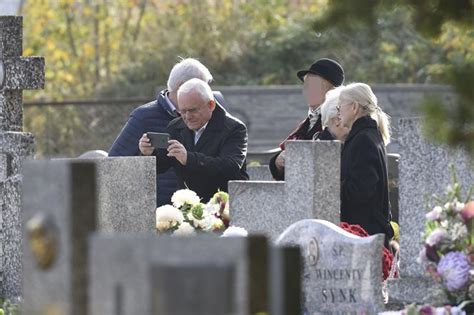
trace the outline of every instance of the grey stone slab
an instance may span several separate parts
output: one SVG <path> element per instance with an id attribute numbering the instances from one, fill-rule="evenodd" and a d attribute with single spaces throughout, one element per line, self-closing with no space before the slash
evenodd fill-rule
<path id="1" fill-rule="evenodd" d="M 167 264 L 150 267 L 150 276 L 152 289 L 151 294 L 152 314 L 173 315 L 185 315 L 189 314 L 202 315 L 216 315 L 235 314 L 238 309 L 235 299 L 235 294 L 236 274 L 235 267 L 232 263 L 221 264 L 211 263 L 191 264 L 183 263 L 178 265 L 174 264 Z"/>
<path id="2" fill-rule="evenodd" d="M 87 289 L 90 279 L 87 273 L 90 256 L 87 246 L 87 236 L 96 229 L 97 223 L 96 192 L 96 181 L 95 164 L 77 161 L 28 161 L 24 166 L 23 199 L 23 224 L 24 228 L 23 239 L 23 266 L 24 270 L 23 283 L 23 299 L 22 314 L 57 314 L 72 315 L 87 314 L 88 296 Z"/>
<path id="3" fill-rule="evenodd" d="M 286 148 L 285 177 L 287 209 L 291 209 L 291 212 L 301 219 L 314 218 L 326 220 L 337 224 L 340 220 L 340 167 L 341 145 L 340 141 L 288 141 Z"/>
<path id="4" fill-rule="evenodd" d="M 200 275 L 188 282 L 183 278 L 188 272 L 202 268 L 206 270 L 211 266 L 215 266 L 220 274 L 233 281 L 232 286 L 225 288 L 226 299 L 220 302 L 218 296 L 213 300 L 201 302 L 213 305 L 230 302 L 230 305 L 219 305 L 218 309 L 232 310 L 232 314 L 254 314 L 260 312 L 268 312 L 269 305 L 268 282 L 267 272 L 268 268 L 267 243 L 263 237 L 235 238 L 221 238 L 205 235 L 187 238 L 161 236 L 149 234 L 133 235 L 110 235 L 96 234 L 90 240 L 91 259 L 90 273 L 91 283 L 90 291 L 91 300 L 89 315 L 144 314 L 151 314 L 155 309 L 168 311 L 167 303 L 178 304 L 183 302 L 183 296 L 173 294 L 175 288 L 190 285 L 185 290 L 207 290 L 198 295 L 206 295 L 228 284 L 227 280 L 212 283 L 213 279 L 206 278 L 209 283 L 199 286 L 198 282 L 203 281 Z M 159 279 L 165 270 L 172 271 L 168 268 L 173 268 L 174 272 L 181 282 L 164 294 L 169 301 L 155 301 L 162 298 L 157 295 L 170 280 L 169 275 Z M 193 314 L 192 305 L 182 305 L 178 308 L 185 314 Z M 155 275 L 149 275 L 154 270 L 160 271 Z M 202 309 L 208 309 L 205 304 Z"/>
<path id="5" fill-rule="evenodd" d="M 71 159 L 78 161 L 87 161 L 95 164 L 97 172 L 98 206 L 98 223 L 99 227 L 102 232 L 154 232 L 156 229 L 156 157 L 114 157 L 111 158 Z"/>
<path id="6" fill-rule="evenodd" d="M 274 239 L 290 224 L 298 220 L 293 218 L 293 213 L 286 208 L 285 191 L 285 182 L 244 181 L 229 181 L 229 204 L 231 223 L 233 225 L 245 228 L 249 233 L 262 233 Z"/>
<path id="7" fill-rule="evenodd" d="M 449 149 L 445 147 L 431 144 L 421 135 L 421 121 L 417 119 L 401 119 L 396 122 L 403 131 L 396 140 L 400 155 L 399 176 L 399 205 L 400 241 L 400 280 L 389 280 L 389 298 L 406 304 L 415 302 L 438 303 L 443 300 L 443 293 L 439 286 L 435 286 L 425 271 L 425 266 L 416 262 L 423 247 L 422 236 L 425 229 L 425 214 L 429 211 L 427 202 L 433 194 L 443 195 L 447 186 L 451 183 L 451 174 L 448 167 L 452 162 L 457 170 L 458 179 L 465 191 L 474 184 L 474 170 L 467 154 L 461 151 Z"/>
<path id="8" fill-rule="evenodd" d="M 287 144 L 285 178 L 285 182 L 265 181 L 229 181 L 230 209 L 231 223 L 246 228 L 249 232 L 262 233 L 274 239 L 291 224 L 300 220 L 314 218 L 327 220 L 331 222 L 338 223 L 340 219 L 340 158 L 341 144 L 337 141 L 289 141 Z"/>
<path id="9" fill-rule="evenodd" d="M 381 261 L 384 236 L 380 234 L 364 238 L 359 237 L 349 233 L 329 222 L 322 220 L 303 220 L 290 226 L 277 240 L 277 245 L 299 245 L 304 260 L 303 287 L 305 299 L 305 310 L 310 314 L 340 314 L 344 313 L 357 314 L 364 312 L 368 314 L 376 314 L 379 310 L 383 310 L 382 285 L 382 266 Z"/>
<path id="10" fill-rule="evenodd" d="M 22 36 L 23 16 L 0 16 L 0 59 L 11 57 L 18 56 L 22 54 Z"/>
<path id="11" fill-rule="evenodd" d="M 398 154 L 391 153 L 387 155 L 387 161 L 389 188 L 389 200 L 391 208 L 392 220 L 399 223 L 399 167 L 400 155 Z"/>
<path id="12" fill-rule="evenodd" d="M 34 141 L 32 135 L 18 132 L 8 132 L 4 133 L 0 132 L 0 201 L 1 205 L 0 210 L 2 219 L 0 226 L 0 243 L 2 247 L 2 255 L 0 255 L 0 272 L 4 271 L 0 285 L 0 296 L 7 297 L 11 299 L 18 297 L 21 293 L 21 185 L 22 179 L 21 172 L 24 159 L 32 157 L 34 149 Z"/>
<path id="13" fill-rule="evenodd" d="M 246 169 L 249 175 L 249 179 L 253 181 L 272 181 L 273 179 L 270 171 L 268 166 L 264 166 L 250 166 Z"/>
<path id="14" fill-rule="evenodd" d="M 4 174 L 8 177 L 21 174 L 23 161 L 27 158 L 32 158 L 35 150 L 35 141 L 33 136 L 31 133 L 13 132 L 0 132 L 0 174 Z"/>
<path id="15" fill-rule="evenodd" d="M 15 58 L 9 58 L 3 59 L 4 71 L 4 76 L 3 89 L 8 90 L 33 89 L 44 89 L 44 71 L 45 61 L 43 57 L 17 57 Z"/>
<path id="16" fill-rule="evenodd" d="M 14 299 L 21 295 L 21 277 L 22 273 L 21 264 L 22 253 L 21 248 L 21 198 L 20 194 L 21 190 L 21 175 L 10 177 L 4 181 L 0 181 L 0 209 L 1 213 L 0 232 L 0 246 L 2 247 L 0 259 L 1 263 L 0 270 L 2 281 L 0 285 L 0 296 L 5 298 Z"/>
<path id="17" fill-rule="evenodd" d="M 474 170 L 468 156 L 460 151 L 449 150 L 445 147 L 431 144 L 422 137 L 421 130 L 421 121 L 416 119 L 403 119 L 399 122 L 401 129 L 405 131 L 398 140 L 400 147 L 400 201 L 401 257 L 401 269 L 404 276 L 424 276 L 424 267 L 416 262 L 422 247 L 421 235 L 425 226 L 425 215 L 428 211 L 426 201 L 434 194 L 442 195 L 451 181 L 451 174 L 448 167 L 452 162 L 457 169 L 458 179 L 465 190 L 474 185 Z"/>
<path id="18" fill-rule="evenodd" d="M 22 90 L 44 88 L 44 70 L 45 62 L 43 57 L 21 57 L 22 53 L 22 17 L 12 16 L 0 16 L 0 101 L 0 131 L 22 131 L 22 121 L 23 117 L 22 100 Z"/>
<path id="19" fill-rule="evenodd" d="M 276 246 L 271 249 L 270 255 L 270 299 L 271 309 L 270 314 L 275 315 L 298 314 L 303 314 L 302 275 L 303 262 L 301 258 L 300 248 L 297 246 Z"/>

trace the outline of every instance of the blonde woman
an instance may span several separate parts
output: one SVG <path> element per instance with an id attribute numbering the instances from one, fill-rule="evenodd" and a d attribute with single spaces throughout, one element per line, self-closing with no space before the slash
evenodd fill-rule
<path id="1" fill-rule="evenodd" d="M 386 247 L 389 241 L 393 236 L 393 230 L 390 225 L 391 215 L 389 203 L 387 166 L 386 151 L 385 147 L 390 141 L 390 127 L 389 118 L 378 105 L 376 97 L 369 85 L 362 83 L 353 83 L 341 89 L 338 108 L 339 118 L 342 125 L 350 130 L 345 140 L 341 163 L 341 221 L 351 224 L 358 224 L 370 234 L 382 233 L 386 234 Z"/>

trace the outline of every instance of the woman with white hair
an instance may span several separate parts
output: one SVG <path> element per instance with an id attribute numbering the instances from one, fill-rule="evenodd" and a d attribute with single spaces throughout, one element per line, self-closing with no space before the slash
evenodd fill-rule
<path id="1" fill-rule="evenodd" d="M 386 247 L 393 236 L 393 230 L 390 225 L 391 215 L 389 203 L 387 162 L 385 146 L 390 142 L 390 128 L 389 117 L 379 106 L 376 97 L 369 85 L 362 83 L 353 83 L 341 89 L 339 99 L 338 111 L 341 124 L 350 130 L 345 140 L 341 162 L 341 221 L 351 224 L 358 224 L 370 234 L 382 233 L 386 234 Z"/>
<path id="2" fill-rule="evenodd" d="M 338 140 L 343 141 L 347 135 L 349 131 L 349 129 L 343 126 L 340 121 L 338 115 L 338 110 L 337 110 L 339 98 L 340 93 L 343 87 L 341 86 L 327 92 L 326 97 L 324 102 L 321 106 L 321 117 L 323 132 L 317 133 L 314 137 L 315 140 Z"/>

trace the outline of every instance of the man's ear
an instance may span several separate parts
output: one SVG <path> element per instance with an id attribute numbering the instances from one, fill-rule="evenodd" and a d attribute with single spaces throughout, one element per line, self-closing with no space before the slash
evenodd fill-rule
<path id="1" fill-rule="evenodd" d="M 209 102 L 209 106 L 212 112 L 215 108 L 216 106 L 215 100 L 210 100 Z"/>

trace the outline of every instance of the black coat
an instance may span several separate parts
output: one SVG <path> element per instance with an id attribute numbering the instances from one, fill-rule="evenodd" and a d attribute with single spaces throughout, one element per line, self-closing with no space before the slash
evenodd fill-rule
<path id="1" fill-rule="evenodd" d="M 182 118 L 175 119 L 168 126 L 168 131 L 171 139 L 177 140 L 184 145 L 187 151 L 187 164 L 184 166 L 175 159 L 166 156 L 167 150 L 155 150 L 154 154 L 157 156 L 157 172 L 161 173 L 172 167 L 176 170 L 179 188 L 188 188 L 194 191 L 206 202 L 219 190 L 228 192 L 228 180 L 249 180 L 246 168 L 247 142 L 248 138 L 246 126 L 240 121 L 228 114 L 221 106 L 217 105 L 207 126 L 196 145 L 194 145 L 194 132 L 187 127 Z"/>
<path id="2" fill-rule="evenodd" d="M 350 132 L 345 141 L 342 152 L 341 167 L 341 220 L 350 224 L 358 224 L 370 234 L 385 233 L 389 239 L 393 236 L 393 231 L 389 223 L 391 219 L 389 204 L 388 179 L 386 152 L 384 143 L 376 122 L 368 116 L 359 119 L 354 123 Z"/>

